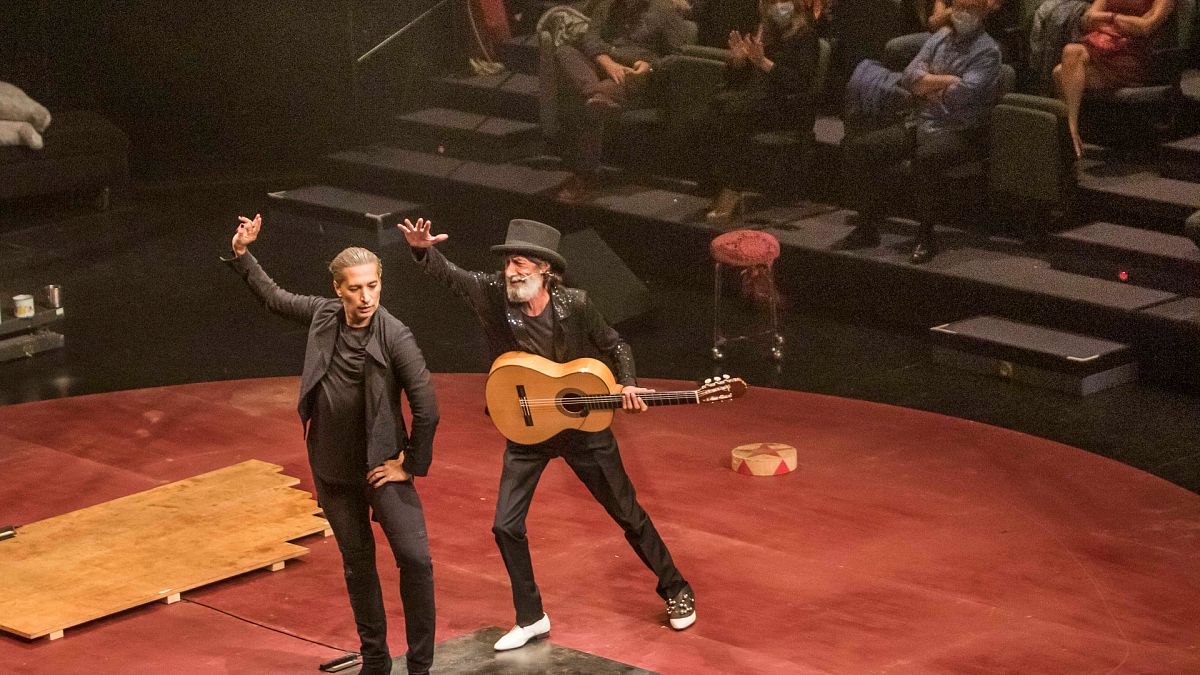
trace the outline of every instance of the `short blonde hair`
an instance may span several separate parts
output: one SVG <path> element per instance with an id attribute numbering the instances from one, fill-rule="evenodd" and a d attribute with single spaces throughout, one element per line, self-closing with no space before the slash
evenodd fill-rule
<path id="1" fill-rule="evenodd" d="M 345 279 L 345 272 L 347 268 L 370 264 L 375 264 L 380 278 L 382 277 L 382 269 L 381 262 L 378 256 L 370 250 L 359 247 L 348 247 L 340 252 L 329 264 L 329 270 L 333 277 L 334 285 L 340 285 Z"/>

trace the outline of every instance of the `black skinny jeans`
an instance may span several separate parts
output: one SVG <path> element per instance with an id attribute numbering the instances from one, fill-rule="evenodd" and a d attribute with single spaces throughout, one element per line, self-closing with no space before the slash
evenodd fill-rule
<path id="1" fill-rule="evenodd" d="M 342 556 L 347 589 L 360 640 L 364 668 L 379 669 L 390 667 L 391 659 L 387 643 L 387 622 L 376 564 L 374 536 L 371 525 L 371 512 L 382 527 L 400 572 L 400 594 L 403 605 L 408 646 L 407 663 L 409 673 L 428 672 L 433 660 L 435 633 L 435 601 L 431 558 L 422 505 L 412 481 L 387 483 L 376 490 L 364 482 L 356 484 L 330 483 L 315 477 L 318 500 L 332 529 Z"/>
<path id="2" fill-rule="evenodd" d="M 618 447 L 611 431 L 583 432 L 569 429 L 538 445 L 521 445 L 510 442 L 506 445 L 493 530 L 510 579 L 518 626 L 527 626 L 539 620 L 544 612 L 539 590 L 535 582 L 526 534 L 525 520 L 540 476 L 551 458 L 561 456 L 611 517 L 623 530 L 626 538 L 640 559 L 658 578 L 656 593 L 666 601 L 688 585 L 675 566 L 668 550 L 649 517 L 636 500 L 635 490 L 622 464 Z"/>

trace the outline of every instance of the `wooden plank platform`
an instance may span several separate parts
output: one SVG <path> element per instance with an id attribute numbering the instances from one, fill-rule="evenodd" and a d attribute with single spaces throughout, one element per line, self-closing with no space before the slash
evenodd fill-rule
<path id="1" fill-rule="evenodd" d="M 171 605 L 182 592 L 258 569 L 280 570 L 285 561 L 306 554 L 309 550 L 288 541 L 329 530 L 314 499 L 308 493 L 293 488 L 300 480 L 280 473 L 282 467 L 257 460 L 251 460 L 21 527 L 14 538 L 0 542 L 0 629 L 29 639 L 62 637 L 64 629 L 158 600 Z"/>

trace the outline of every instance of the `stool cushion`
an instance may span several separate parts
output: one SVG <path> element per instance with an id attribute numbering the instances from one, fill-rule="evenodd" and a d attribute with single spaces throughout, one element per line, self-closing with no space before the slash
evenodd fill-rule
<path id="1" fill-rule="evenodd" d="M 713 240 L 710 247 L 711 254 L 714 260 L 724 265 L 739 267 L 746 267 L 771 264 L 780 256 L 780 244 L 777 238 L 766 232 L 745 229 L 728 232 L 720 235 Z"/>

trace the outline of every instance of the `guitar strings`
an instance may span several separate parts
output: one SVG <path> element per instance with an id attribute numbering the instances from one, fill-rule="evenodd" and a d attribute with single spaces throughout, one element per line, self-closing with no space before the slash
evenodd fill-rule
<path id="1" fill-rule="evenodd" d="M 596 404 L 616 403 L 622 400 L 623 396 L 619 394 L 608 394 L 571 397 L 562 397 L 550 399 L 526 399 L 520 403 L 523 407 L 532 408 L 556 408 L 564 404 L 584 404 L 590 406 Z M 698 392 L 652 392 L 654 393 L 638 394 L 640 398 L 648 403 L 677 401 L 682 402 L 699 401 Z"/>

